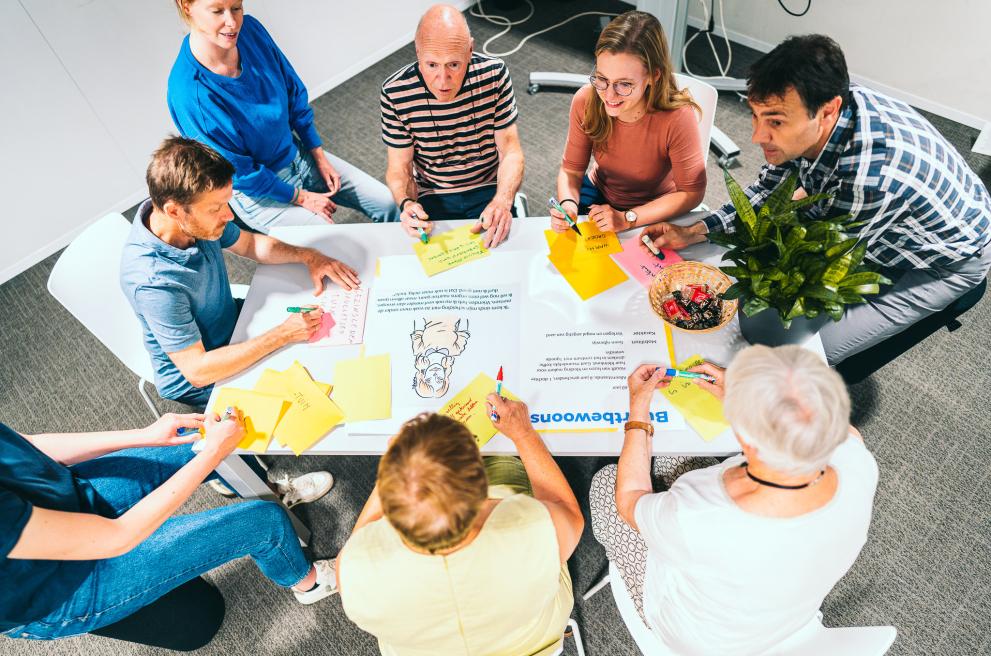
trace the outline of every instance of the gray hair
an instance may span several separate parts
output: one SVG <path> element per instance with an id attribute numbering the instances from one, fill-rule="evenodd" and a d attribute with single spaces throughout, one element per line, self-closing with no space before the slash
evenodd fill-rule
<path id="1" fill-rule="evenodd" d="M 799 346 L 783 346 L 775 348 L 752 346 L 740 351 L 726 371 L 724 413 L 733 428 L 742 439 L 756 448 L 762 461 L 769 467 L 790 475 L 801 475 L 824 469 L 834 450 L 846 439 L 849 429 L 850 401 L 846 387 L 840 376 L 815 354 Z"/>

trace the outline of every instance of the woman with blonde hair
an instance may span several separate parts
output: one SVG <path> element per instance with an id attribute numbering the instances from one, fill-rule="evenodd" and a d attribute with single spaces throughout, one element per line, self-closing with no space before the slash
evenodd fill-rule
<path id="1" fill-rule="evenodd" d="M 327 152 L 316 129 L 305 86 L 271 36 L 257 19 L 244 14 L 243 0 L 174 0 L 178 13 L 190 28 L 168 78 L 167 103 L 175 126 L 182 136 L 204 142 L 222 154 L 235 168 L 231 206 L 239 218 L 254 229 L 267 234 L 276 225 L 320 225 L 332 222 L 338 204 L 361 211 L 375 221 L 398 221 L 399 212 L 386 186 L 346 161 Z"/>
<path id="2" fill-rule="evenodd" d="M 481 457 L 474 436 L 464 424 L 443 415 L 424 414 L 406 423 L 379 462 L 377 483 L 336 563 L 343 609 L 354 623 L 377 638 L 382 653 L 389 656 L 435 654 L 550 654 L 559 645 L 573 605 L 572 586 L 566 562 L 578 544 L 584 525 L 581 509 L 564 476 L 529 421 L 527 405 L 490 394 L 488 399 L 492 422 L 515 445 L 520 457 Z"/>
<path id="3" fill-rule="evenodd" d="M 602 231 L 620 231 L 668 220 L 695 208 L 703 200 L 706 184 L 706 172 L 698 125 L 701 110 L 687 91 L 677 89 L 663 28 L 652 14 L 631 10 L 615 18 L 602 32 L 595 47 L 595 66 L 588 85 L 579 89 L 572 100 L 568 135 L 557 183 L 557 192 L 563 207 L 574 219 L 585 212 Z M 561 212 L 552 210 L 552 227 L 559 232 L 569 228 Z"/>
<path id="4" fill-rule="evenodd" d="M 745 656 L 766 653 L 809 623 L 834 585 L 852 566 L 867 540 L 878 477 L 877 465 L 859 433 L 849 424 L 850 400 L 841 378 L 816 354 L 797 346 L 752 346 L 740 352 L 726 371 L 707 363 L 693 370 L 713 376 L 712 384 L 697 378 L 698 385 L 723 400 L 723 410 L 743 452 L 720 463 L 691 471 L 690 462 L 673 466 L 667 457 L 651 461 L 653 429 L 649 421 L 649 402 L 656 388 L 665 386 L 664 367 L 642 365 L 629 376 L 630 415 L 619 463 L 600 470 L 593 479 L 590 494 L 593 533 L 620 572 L 637 609 L 657 638 L 678 656 L 706 655 Z"/>

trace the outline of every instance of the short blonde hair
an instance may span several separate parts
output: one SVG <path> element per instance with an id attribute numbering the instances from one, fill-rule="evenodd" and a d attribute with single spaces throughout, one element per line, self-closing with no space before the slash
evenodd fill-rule
<path id="1" fill-rule="evenodd" d="M 381 459 L 378 468 L 378 492 L 386 519 L 410 545 L 432 552 L 458 545 L 467 535 L 488 494 L 488 482 L 482 459 L 474 437 L 465 425 L 447 416 L 423 413 L 406 423 Z"/>
<path id="2" fill-rule="evenodd" d="M 744 441 L 756 448 L 761 460 L 773 469 L 792 475 L 808 474 L 825 468 L 835 448 L 845 440 L 849 431 L 850 401 L 846 387 L 840 376 L 815 354 L 799 346 L 783 346 L 779 347 L 751 346 L 740 352 L 726 371 L 724 414 L 734 429 Z"/>

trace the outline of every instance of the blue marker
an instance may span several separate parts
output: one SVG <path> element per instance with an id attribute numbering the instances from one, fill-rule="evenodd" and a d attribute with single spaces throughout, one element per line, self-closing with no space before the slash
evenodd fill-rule
<path id="1" fill-rule="evenodd" d="M 181 437 L 189 435 L 195 433 L 199 433 L 199 429 L 195 428 L 187 427 L 180 427 L 177 431 L 177 436 Z"/>
<path id="2" fill-rule="evenodd" d="M 710 375 L 702 373 L 683 371 L 671 368 L 667 368 L 665 371 L 665 377 L 672 378 L 702 379 L 713 384 L 717 379 Z"/>

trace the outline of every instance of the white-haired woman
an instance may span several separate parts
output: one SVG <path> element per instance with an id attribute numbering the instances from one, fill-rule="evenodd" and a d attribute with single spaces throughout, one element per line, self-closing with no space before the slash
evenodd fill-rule
<path id="1" fill-rule="evenodd" d="M 815 355 L 799 347 L 750 347 L 739 353 L 726 371 L 708 363 L 697 369 L 715 376 L 716 382 L 698 384 L 724 400 L 724 412 L 744 453 L 712 466 L 683 473 L 662 492 L 655 492 L 651 466 L 652 438 L 648 407 L 654 390 L 665 385 L 662 366 L 642 365 L 629 378 L 631 410 L 619 463 L 602 469 L 593 479 L 590 497 L 594 535 L 619 569 L 645 621 L 659 639 L 678 655 L 710 654 L 731 655 L 761 654 L 802 627 L 811 619 L 832 587 L 851 567 L 866 541 L 878 478 L 876 462 L 849 421 L 850 401 L 842 379 Z M 671 465 L 658 457 L 653 472 Z"/>

